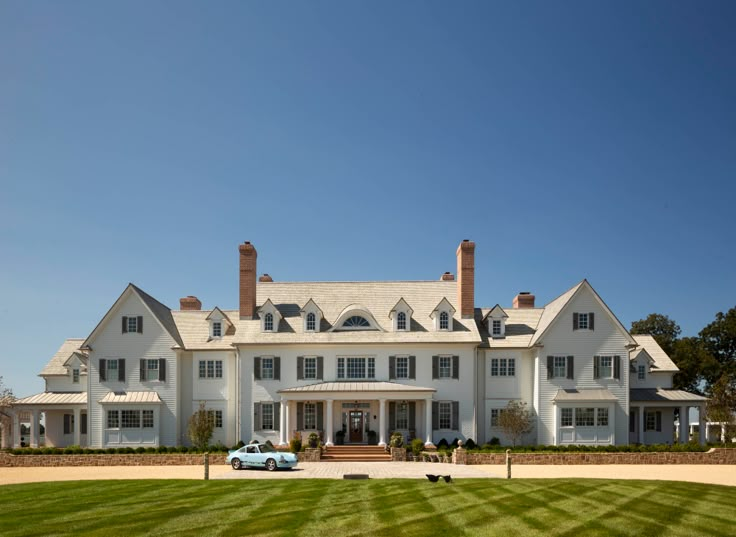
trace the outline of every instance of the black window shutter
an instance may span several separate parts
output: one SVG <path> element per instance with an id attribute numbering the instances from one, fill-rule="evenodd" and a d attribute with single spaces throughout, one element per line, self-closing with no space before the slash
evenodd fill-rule
<path id="1" fill-rule="evenodd" d="M 143 318 L 142 316 L 138 316 L 137 319 L 137 332 L 139 333 L 143 333 Z"/>
<path id="2" fill-rule="evenodd" d="M 439 357 L 438 355 L 434 355 L 433 357 L 432 355 L 432 379 L 438 379 L 439 377 Z"/>
<path id="3" fill-rule="evenodd" d="M 128 331 L 128 318 L 127 316 L 123 316 L 122 319 L 122 333 L 127 333 Z"/>
<path id="4" fill-rule="evenodd" d="M 254 402 L 254 430 L 262 430 L 262 426 L 260 417 L 261 415 L 261 403 L 256 402 L 255 404 Z"/>
<path id="5" fill-rule="evenodd" d="M 416 402 L 409 402 L 408 405 L 409 405 L 408 409 L 409 413 L 408 420 L 410 430 L 414 430 L 416 427 Z"/>
<path id="6" fill-rule="evenodd" d="M 572 356 L 567 356 L 567 378 L 570 379 L 574 379 L 574 357 Z"/>
<path id="7" fill-rule="evenodd" d="M 297 380 L 304 380 L 304 357 L 302 356 L 297 356 Z"/>
<path id="8" fill-rule="evenodd" d="M 299 431 L 303 430 L 304 426 L 304 403 L 298 401 L 297 406 L 297 430 Z"/>
<path id="9" fill-rule="evenodd" d="M 273 370 L 274 380 L 280 380 L 280 357 L 274 357 L 273 360 Z"/>
<path id="10" fill-rule="evenodd" d="M 274 424 L 273 429 L 275 430 L 279 430 L 280 432 L 280 402 L 276 402 L 274 403 L 273 404 L 273 422 Z"/>
<path id="11" fill-rule="evenodd" d="M 71 418 L 72 416 L 68 414 L 64 414 L 63 418 L 63 434 L 70 434 L 71 432 Z"/>
<path id="12" fill-rule="evenodd" d="M 100 359 L 99 362 L 99 380 L 102 381 L 106 381 L 106 359 Z"/>
<path id="13" fill-rule="evenodd" d="M 389 433 L 392 433 L 396 428 L 396 402 L 389 402 Z"/>
<path id="14" fill-rule="evenodd" d="M 452 429 L 455 430 L 459 430 L 459 402 L 453 400 L 452 405 Z"/>
<path id="15" fill-rule="evenodd" d="M 395 374 L 396 366 L 396 356 L 389 356 L 389 380 L 394 380 L 396 377 L 396 372 Z"/>
<path id="16" fill-rule="evenodd" d="M 594 378 L 596 379 L 600 378 L 600 356 L 594 356 Z"/>
<path id="17" fill-rule="evenodd" d="M 260 380 L 261 378 L 261 358 L 259 357 L 254 357 L 254 379 L 256 380 Z"/>
<path id="18" fill-rule="evenodd" d="M 661 411 L 656 411 L 656 430 L 657 432 L 661 432 L 662 428 L 662 415 Z"/>
<path id="19" fill-rule="evenodd" d="M 432 404 L 432 426 L 433 430 L 438 430 L 439 428 L 439 402 L 433 401 Z"/>
<path id="20" fill-rule="evenodd" d="M 324 404 L 321 402 L 317 402 L 316 405 L 316 410 L 317 416 L 316 414 L 317 429 L 319 430 L 323 430 L 323 410 Z"/>
<path id="21" fill-rule="evenodd" d="M 140 381 L 142 382 L 146 380 L 146 361 L 145 359 L 141 359 L 139 360 L 140 368 Z"/>
<path id="22" fill-rule="evenodd" d="M 455 379 L 459 379 L 459 356 L 453 356 L 452 359 L 452 378 Z"/>
<path id="23" fill-rule="evenodd" d="M 553 363 L 554 357 L 552 356 L 547 356 L 547 379 L 549 379 L 553 378 L 554 369 L 553 368 Z"/>
<path id="24" fill-rule="evenodd" d="M 621 375 L 621 357 L 617 355 L 613 357 L 614 373 L 614 378 L 616 379 L 620 379 Z"/>
<path id="25" fill-rule="evenodd" d="M 80 434 L 87 434 L 87 414 L 81 414 L 80 419 L 81 420 L 80 427 Z"/>
<path id="26" fill-rule="evenodd" d="M 320 356 L 319 355 L 316 359 L 317 367 L 317 379 L 322 380 L 323 378 L 323 367 L 324 357 Z"/>
<path id="27" fill-rule="evenodd" d="M 573 314 L 573 330 L 578 330 L 579 325 L 578 320 L 578 314 L 579 313 L 575 312 Z"/>
<path id="28" fill-rule="evenodd" d="M 163 359 L 159 359 L 159 381 L 165 381 L 166 379 L 166 360 L 162 358 Z"/>
<path id="29" fill-rule="evenodd" d="M 118 381 L 121 382 L 125 382 L 125 359 L 119 359 L 118 362 Z"/>
<path id="30" fill-rule="evenodd" d="M 409 378 L 412 379 L 416 379 L 416 356 L 410 356 L 409 359 Z"/>
<path id="31" fill-rule="evenodd" d="M 588 318 L 588 326 L 589 330 L 594 330 L 594 313 L 592 312 L 590 312 Z"/>

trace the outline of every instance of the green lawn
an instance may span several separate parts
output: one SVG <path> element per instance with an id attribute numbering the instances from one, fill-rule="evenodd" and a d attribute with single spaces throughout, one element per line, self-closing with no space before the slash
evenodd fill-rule
<path id="1" fill-rule="evenodd" d="M 200 481 L 168 480 L 62 482 L 0 486 L 0 535 L 7 537 L 30 535 L 97 535 L 105 537 L 147 535 L 246 536 L 381 536 L 452 537 L 462 535 L 554 535 L 561 536 L 602 535 L 733 536 L 736 532 L 736 488 L 675 482 L 595 480 L 530 480 L 466 479 L 449 484 L 405 479 L 358 481 L 330 480 L 239 480 Z"/>

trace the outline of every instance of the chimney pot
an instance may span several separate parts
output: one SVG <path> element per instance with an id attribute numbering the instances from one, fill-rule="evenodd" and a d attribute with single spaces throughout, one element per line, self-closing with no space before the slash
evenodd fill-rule
<path id="1" fill-rule="evenodd" d="M 443 274 L 440 279 L 442 280 L 440 281 L 454 281 L 455 279 L 454 275 L 450 272 L 448 271 Z"/>
<path id="2" fill-rule="evenodd" d="M 259 277 L 259 282 L 273 282 L 273 279 L 269 274 L 265 273 Z"/>
<path id="3" fill-rule="evenodd" d="M 202 304 L 200 300 L 195 296 L 190 295 L 180 299 L 180 309 L 183 311 L 197 311 L 201 310 Z"/>
<path id="4" fill-rule="evenodd" d="M 513 300 L 513 308 L 516 309 L 531 308 L 535 308 L 535 296 L 529 292 L 520 292 Z"/>

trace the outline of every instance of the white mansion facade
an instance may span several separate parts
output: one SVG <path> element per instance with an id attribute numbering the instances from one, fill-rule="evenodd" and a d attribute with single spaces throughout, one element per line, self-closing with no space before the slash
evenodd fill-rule
<path id="1" fill-rule="evenodd" d="M 30 446 L 39 445 L 40 416 L 45 415 L 45 445 L 99 447 L 188 445 L 187 423 L 202 402 L 215 417 L 214 441 L 229 445 L 258 438 L 285 446 L 294 435 L 319 431 L 325 443 L 386 443 L 394 430 L 423 439 L 426 445 L 456 438 L 484 443 L 495 437 L 507 442 L 497 422 L 500 411 L 512 400 L 524 401 L 535 414 L 535 426 L 524 443 L 553 444 L 591 444 L 668 443 L 674 441 L 675 410 L 684 420 L 679 441 L 686 441 L 688 407 L 704 407 L 703 397 L 671 388 L 676 366 L 650 336 L 631 335 L 585 279 L 543 307 L 536 307 L 533 294 L 519 293 L 510 307 L 475 307 L 475 243 L 464 240 L 457 249 L 457 276 L 445 272 L 438 281 L 340 282 L 274 282 L 269 275 L 257 276 L 255 247 L 247 242 L 239 246 L 240 282 L 238 310 L 206 309 L 196 297 L 182 297 L 179 310 L 172 310 L 130 283 L 87 338 L 66 340 L 41 372 L 47 390 L 17 401 L 13 431 L 4 431 L 3 442 L 21 445 L 20 423 L 30 423 Z"/>

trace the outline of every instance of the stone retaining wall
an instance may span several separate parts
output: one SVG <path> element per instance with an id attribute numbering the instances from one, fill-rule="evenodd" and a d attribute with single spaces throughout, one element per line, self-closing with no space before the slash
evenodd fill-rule
<path id="1" fill-rule="evenodd" d="M 630 452 L 608 453 L 515 453 L 511 453 L 512 464 L 529 465 L 597 465 L 630 464 L 736 464 L 736 449 L 713 448 L 706 452 L 650 452 L 640 453 Z M 470 453 L 460 448 L 453 453 L 453 463 L 458 464 L 484 464 L 501 465 L 506 464 L 506 453 Z"/>
<path id="2" fill-rule="evenodd" d="M 204 454 L 114 454 L 40 455 L 14 455 L 7 453 L 0 453 L 0 467 L 50 467 L 79 466 L 159 466 L 204 465 Z M 210 464 L 225 464 L 226 455 L 221 454 L 210 454 L 209 458 Z"/>

